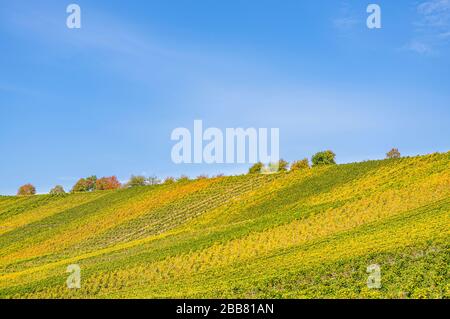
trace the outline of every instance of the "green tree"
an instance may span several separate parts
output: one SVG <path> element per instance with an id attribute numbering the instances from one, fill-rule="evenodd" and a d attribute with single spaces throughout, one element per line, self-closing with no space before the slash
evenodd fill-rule
<path id="1" fill-rule="evenodd" d="M 289 164 L 288 162 L 282 159 L 280 159 L 278 163 L 278 171 L 280 171 L 284 172 L 288 170 Z"/>
<path id="2" fill-rule="evenodd" d="M 36 188 L 31 184 L 26 184 L 22 186 L 18 189 L 17 195 L 22 196 L 31 196 L 36 194 Z"/>
<path id="3" fill-rule="evenodd" d="M 396 148 L 392 148 L 387 154 L 386 152 L 386 157 L 389 159 L 397 159 L 401 157 L 401 155 L 398 149 Z"/>
<path id="4" fill-rule="evenodd" d="M 87 191 L 92 191 L 96 190 L 96 188 L 97 176 L 94 175 L 87 178 L 86 179 L 87 187 Z"/>
<path id="5" fill-rule="evenodd" d="M 181 175 L 177 180 L 177 182 L 185 182 L 189 181 L 189 177 L 185 175 Z"/>
<path id="6" fill-rule="evenodd" d="M 142 176 L 136 176 L 132 175 L 130 178 L 130 179 L 126 185 L 126 187 L 136 187 L 145 186 L 147 185 L 147 181 L 146 177 Z"/>
<path id="7" fill-rule="evenodd" d="M 96 189 L 96 185 L 97 177 L 95 176 L 91 176 L 87 178 L 82 178 L 77 181 L 77 182 L 73 187 L 71 191 L 72 192 L 88 192 L 92 191 Z"/>
<path id="8" fill-rule="evenodd" d="M 50 190 L 49 194 L 52 195 L 59 195 L 66 194 L 65 190 L 64 189 L 61 185 L 56 185 L 55 187 Z"/>
<path id="9" fill-rule="evenodd" d="M 172 177 L 166 177 L 165 181 L 164 179 L 164 184 L 171 184 L 175 183 L 175 179 Z"/>
<path id="10" fill-rule="evenodd" d="M 73 193 L 82 192 L 87 192 L 88 190 L 88 184 L 85 178 L 82 178 L 78 180 L 72 188 L 71 192 Z"/>
<path id="11" fill-rule="evenodd" d="M 330 150 L 326 150 L 328 151 L 319 152 L 315 154 L 312 158 L 312 162 L 313 166 L 322 165 L 329 165 L 336 164 L 335 160 L 335 156 L 337 156 Z"/>
<path id="12" fill-rule="evenodd" d="M 256 163 L 252 166 L 250 168 L 248 173 L 251 174 L 257 174 L 261 173 L 261 172 L 263 168 L 263 164 L 261 162 L 257 162 L 259 163 Z"/>
<path id="13" fill-rule="evenodd" d="M 293 171 L 307 169 L 311 168 L 310 167 L 309 160 L 306 158 L 302 160 L 294 161 L 291 165 L 290 170 Z"/>

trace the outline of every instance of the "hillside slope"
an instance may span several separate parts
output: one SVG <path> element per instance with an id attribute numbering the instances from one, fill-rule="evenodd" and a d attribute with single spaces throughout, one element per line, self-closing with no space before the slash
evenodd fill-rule
<path id="1" fill-rule="evenodd" d="M 292 298 L 346 297 L 393 298 L 450 298 L 449 260 L 450 218 L 450 153 L 392 160 L 374 161 L 316 168 L 310 170 L 269 175 L 222 177 L 165 185 L 60 196 L 0 197 L 0 298 L 177 298 L 181 297 Z M 68 289 L 66 267 L 77 263 L 81 269 L 81 289 Z M 367 266 L 378 264 L 381 270 L 381 289 L 367 288 Z"/>

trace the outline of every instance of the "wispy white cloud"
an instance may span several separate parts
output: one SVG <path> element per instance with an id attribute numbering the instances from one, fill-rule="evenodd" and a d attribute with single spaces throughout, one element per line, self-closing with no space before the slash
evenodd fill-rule
<path id="1" fill-rule="evenodd" d="M 56 12 L 54 8 L 44 7 L 40 5 L 24 5 L 20 3 L 12 3 L 8 11 L 13 13 L 7 15 L 0 9 L 0 28 L 17 37 L 21 37 L 42 47 L 55 56 L 62 57 L 84 56 L 89 55 L 91 63 L 97 62 L 96 67 L 109 73 L 117 73 L 122 77 L 152 88 L 161 87 L 165 88 L 178 85 L 177 89 L 187 88 L 194 85 L 198 82 L 209 81 L 213 78 L 221 78 L 231 75 L 238 76 L 258 77 L 252 73 L 260 72 L 261 66 L 245 58 L 237 56 L 232 53 L 219 51 L 203 43 L 195 44 L 181 38 L 177 38 L 148 29 L 143 29 L 132 21 L 124 19 L 112 14 L 106 13 L 94 7 L 82 11 L 82 28 L 78 30 L 67 29 L 65 22 L 66 14 L 64 10 Z M 44 59 L 48 59 L 47 54 Z"/>
<path id="2" fill-rule="evenodd" d="M 418 5 L 417 10 L 421 17 L 421 21 L 419 21 L 419 25 L 426 27 L 441 28 L 441 27 L 448 28 L 450 25 L 450 0 L 430 0 L 422 3 Z"/>
<path id="3" fill-rule="evenodd" d="M 448 32 L 446 32 L 439 34 L 439 38 L 444 39 L 450 39 L 450 31 Z"/>
<path id="4" fill-rule="evenodd" d="M 415 37 L 403 48 L 423 55 L 429 55 L 433 53 L 437 53 L 450 42 L 450 0 L 429 0 L 419 4 L 416 9 L 418 17 L 414 24 L 415 30 Z"/>
<path id="5" fill-rule="evenodd" d="M 344 17 L 340 18 L 337 18 L 333 20 L 333 24 L 335 28 L 342 30 L 345 30 L 353 28 L 354 26 L 358 24 L 358 20 L 352 17 Z"/>
<path id="6" fill-rule="evenodd" d="M 31 7 L 26 10 L 16 10 L 14 14 L 3 17 L 8 23 L 10 31 L 25 32 L 30 35 L 36 40 L 40 42 L 44 42 L 54 48 L 60 47 L 61 49 L 76 48 L 87 50 L 97 50 L 114 54 L 120 54 L 132 57 L 152 57 L 154 56 L 172 58 L 181 56 L 181 52 L 160 43 L 154 35 L 145 34 L 141 34 L 128 23 L 124 21 L 120 21 L 115 17 L 109 16 L 97 10 L 92 9 L 90 14 L 96 17 L 90 20 L 80 30 L 71 30 L 66 27 L 63 14 L 56 16 L 54 11 L 42 7 Z"/>
<path id="7" fill-rule="evenodd" d="M 415 52 L 419 54 L 426 55 L 430 55 L 434 53 L 433 49 L 428 44 L 421 42 L 417 40 L 412 40 L 412 41 L 403 47 L 403 49 Z"/>
<path id="8" fill-rule="evenodd" d="M 347 1 L 343 1 L 340 5 L 337 15 L 337 17 L 332 20 L 332 23 L 335 29 L 339 31 L 349 31 L 354 29 L 360 22 L 360 20 L 353 10 L 350 4 L 351 3 Z"/>
<path id="9" fill-rule="evenodd" d="M 34 95 L 34 96 L 38 95 L 38 92 L 34 90 L 17 86 L 9 84 L 4 84 L 0 83 L 0 92 L 2 91 L 6 93 L 20 94 L 23 95 Z"/>

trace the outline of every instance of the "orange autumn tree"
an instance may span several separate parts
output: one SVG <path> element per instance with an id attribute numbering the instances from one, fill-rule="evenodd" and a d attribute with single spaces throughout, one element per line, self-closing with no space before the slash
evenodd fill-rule
<path id="1" fill-rule="evenodd" d="M 31 184 L 27 184 L 20 187 L 17 193 L 17 195 L 22 196 L 28 196 L 35 195 L 36 193 L 36 188 Z"/>
<path id="2" fill-rule="evenodd" d="M 108 190 L 117 189 L 121 187 L 121 183 L 118 180 L 116 176 L 112 176 L 110 177 L 104 177 L 96 180 L 96 189 L 99 190 Z"/>

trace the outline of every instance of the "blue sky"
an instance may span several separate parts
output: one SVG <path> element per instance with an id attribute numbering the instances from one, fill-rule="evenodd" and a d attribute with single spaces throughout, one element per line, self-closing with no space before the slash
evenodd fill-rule
<path id="1" fill-rule="evenodd" d="M 82 28 L 77 30 L 66 27 L 68 1 L 0 1 L 0 194 L 14 194 L 21 184 L 32 182 L 42 194 L 58 183 L 69 189 L 79 177 L 116 175 L 121 181 L 133 174 L 171 176 L 245 172 L 249 165 L 174 165 L 170 156 L 174 142 L 170 140 L 171 131 L 178 127 L 192 128 L 194 119 L 203 119 L 204 126 L 221 128 L 250 127 L 280 128 L 280 156 L 290 161 L 307 157 L 320 150 L 333 149 L 340 163 L 381 158 L 392 147 L 398 147 L 404 156 L 450 150 L 450 0 L 408 1 L 300 1 L 296 0 L 158 1 L 71 1 L 81 6 Z M 368 3 L 378 3 L 382 10 L 382 29 L 370 31 L 366 26 Z"/>

